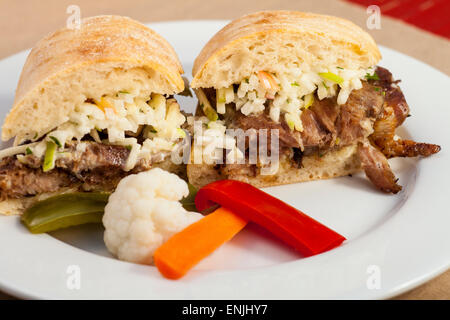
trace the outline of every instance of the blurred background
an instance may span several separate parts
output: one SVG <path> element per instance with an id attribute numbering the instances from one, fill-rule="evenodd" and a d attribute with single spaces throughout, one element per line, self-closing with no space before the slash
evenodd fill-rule
<path id="1" fill-rule="evenodd" d="M 131 17 L 144 23 L 175 20 L 214 19 L 233 19 L 247 13 L 262 10 L 286 9 L 334 15 L 349 19 L 370 33 L 379 44 L 389 47 L 425 62 L 445 73 L 450 75 L 450 0 L 349 0 L 345 1 L 333 0 L 181 0 L 156 1 L 152 0 L 46 0 L 0 0 L 0 59 L 33 46 L 40 38 L 53 31 L 64 26 L 69 15 L 66 11 L 69 5 L 79 5 L 82 17 L 104 14 L 117 14 Z M 398 297 L 395 299 L 450 299 L 450 270 L 442 275 L 417 288 Z M 367 22 L 374 5 L 378 6 L 381 16 L 379 28 L 373 28 L 369 30 Z M 0 299 L 12 299 L 14 298 L 0 291 Z"/>
<path id="2" fill-rule="evenodd" d="M 262 10 L 286 9 L 313 12 L 340 16 L 351 20 L 368 31 L 378 43 L 400 51 L 423 61 L 446 73 L 450 74 L 450 6 L 450 0 L 349 0 L 345 1 L 333 0 L 179 0 L 94 0 L 0 0 L 0 58 L 33 46 L 41 37 L 54 30 L 63 26 L 68 16 L 66 10 L 69 5 L 78 5 L 81 9 L 81 17 L 103 14 L 116 14 L 128 16 L 143 22 L 202 19 L 233 19 L 246 13 Z M 378 5 L 382 16 L 380 29 L 368 30 L 366 24 L 369 15 L 366 10 L 369 5 Z"/>

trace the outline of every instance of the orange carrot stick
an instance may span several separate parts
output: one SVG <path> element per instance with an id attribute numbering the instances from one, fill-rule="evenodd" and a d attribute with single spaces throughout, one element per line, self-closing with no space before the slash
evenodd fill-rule
<path id="1" fill-rule="evenodd" d="M 212 252 L 226 242 L 233 238 L 234 235 L 244 228 L 247 223 L 245 219 L 237 215 L 225 208 L 221 207 L 205 217 L 172 236 L 171 238 L 156 250 L 154 254 L 154 263 L 162 275 L 170 279 L 178 279 L 185 275 L 189 270 L 204 258 L 211 254 Z"/>

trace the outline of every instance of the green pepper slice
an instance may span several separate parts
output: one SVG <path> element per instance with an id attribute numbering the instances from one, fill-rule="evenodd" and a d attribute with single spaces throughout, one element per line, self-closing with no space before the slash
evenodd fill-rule
<path id="1" fill-rule="evenodd" d="M 73 226 L 89 223 L 101 223 L 105 207 L 108 201 L 109 193 L 93 192 L 90 193 L 76 192 L 54 196 L 38 202 L 26 210 L 21 218 L 22 223 L 26 226 L 31 233 L 44 233 Z M 188 184 L 189 190 L 189 195 L 180 201 L 183 207 L 189 211 L 196 211 L 194 202 L 197 190 L 193 185 Z"/>
<path id="2" fill-rule="evenodd" d="M 180 201 L 183 207 L 188 211 L 196 211 L 195 202 L 195 197 L 197 193 L 198 189 L 194 186 L 192 184 L 188 183 L 189 192 L 188 196 L 184 198 Z"/>
<path id="3" fill-rule="evenodd" d="M 344 81 L 345 80 L 341 77 L 333 73 L 329 72 L 324 72 L 326 73 L 319 73 L 319 77 L 320 76 L 324 79 L 329 80 L 333 82 L 338 84 L 342 84 Z"/>
<path id="4" fill-rule="evenodd" d="M 218 120 L 218 115 L 214 109 L 210 106 L 206 105 L 202 105 L 203 111 L 206 116 L 210 121 L 214 121 Z"/>
<path id="5" fill-rule="evenodd" d="M 47 141 L 47 147 L 44 158 L 43 167 L 43 172 L 45 172 L 49 171 L 53 169 L 55 165 L 55 157 L 56 149 L 57 145 L 53 142 L 51 141 Z"/>
<path id="6" fill-rule="evenodd" d="M 54 196 L 36 203 L 25 211 L 21 218 L 22 223 L 28 228 L 31 233 L 43 233 L 67 227 L 89 223 L 101 223 L 103 214 L 110 193 L 87 193 L 77 192 Z"/>

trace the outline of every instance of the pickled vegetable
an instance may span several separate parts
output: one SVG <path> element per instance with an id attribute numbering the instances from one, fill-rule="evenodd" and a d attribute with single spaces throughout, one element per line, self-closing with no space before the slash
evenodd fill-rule
<path id="1" fill-rule="evenodd" d="M 90 223 L 101 223 L 105 207 L 107 203 L 110 194 L 105 192 L 93 192 L 89 193 L 75 192 L 54 196 L 38 202 L 26 210 L 21 218 L 22 223 L 33 233 L 44 233 L 68 227 Z M 193 185 L 188 184 L 189 190 L 189 195 L 180 201 L 183 207 L 189 211 L 196 211 L 194 202 L 197 190 Z"/>
<path id="2" fill-rule="evenodd" d="M 109 193 L 84 193 L 78 192 L 59 195 L 38 202 L 25 211 L 21 218 L 22 223 L 33 233 L 43 233 L 81 224 L 92 223 L 101 223 L 104 210 L 108 200 Z"/>
<path id="3" fill-rule="evenodd" d="M 196 211 L 195 202 L 195 197 L 197 193 L 197 188 L 192 185 L 193 184 L 188 183 L 189 192 L 188 196 L 184 198 L 181 200 L 180 201 L 183 207 L 188 211 Z"/>

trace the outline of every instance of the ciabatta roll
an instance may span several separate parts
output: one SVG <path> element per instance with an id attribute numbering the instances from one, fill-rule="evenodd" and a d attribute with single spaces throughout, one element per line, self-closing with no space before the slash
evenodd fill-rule
<path id="1" fill-rule="evenodd" d="M 41 40 L 31 51 L 23 68 L 17 88 L 14 104 L 2 127 L 2 140 L 14 139 L 14 146 L 0 152 L 0 213 L 9 214 L 20 213 L 37 199 L 68 191 L 110 191 L 116 186 L 119 180 L 128 174 L 148 169 L 153 166 L 162 166 L 172 171 L 181 172 L 184 168 L 171 163 L 167 157 L 185 135 L 181 127 L 186 120 L 173 96 L 184 89 L 182 66 L 172 46 L 157 33 L 138 22 L 125 17 L 115 16 L 98 16 L 82 20 L 80 29 L 63 28 Z"/>
<path id="2" fill-rule="evenodd" d="M 261 170 L 270 165 L 258 157 L 254 163 L 227 163 L 228 153 L 236 153 L 231 145 L 223 147 L 225 156 L 219 163 L 195 163 L 188 165 L 187 172 L 191 183 L 199 187 L 216 179 L 233 179 L 249 182 L 259 187 L 349 175 L 363 168 L 371 181 L 382 191 L 397 193 L 400 189 L 385 157 L 427 155 L 440 151 L 438 146 L 422 144 L 393 139 L 395 128 L 401 124 L 409 113 L 409 109 L 401 91 L 388 70 L 376 66 L 381 56 L 376 44 L 369 34 L 351 22 L 340 18 L 316 14 L 290 11 L 265 11 L 247 15 L 231 22 L 216 34 L 203 48 L 194 63 L 192 85 L 199 100 L 197 114 L 210 118 L 206 121 L 208 128 L 213 121 L 215 127 L 222 126 L 219 132 L 225 132 L 225 128 L 277 132 L 279 143 L 275 150 L 267 143 L 268 154 L 279 153 L 277 166 L 267 175 Z M 241 156 L 250 161 L 251 150 L 248 142 L 240 151 Z M 205 150 L 218 149 L 204 145 Z"/>

